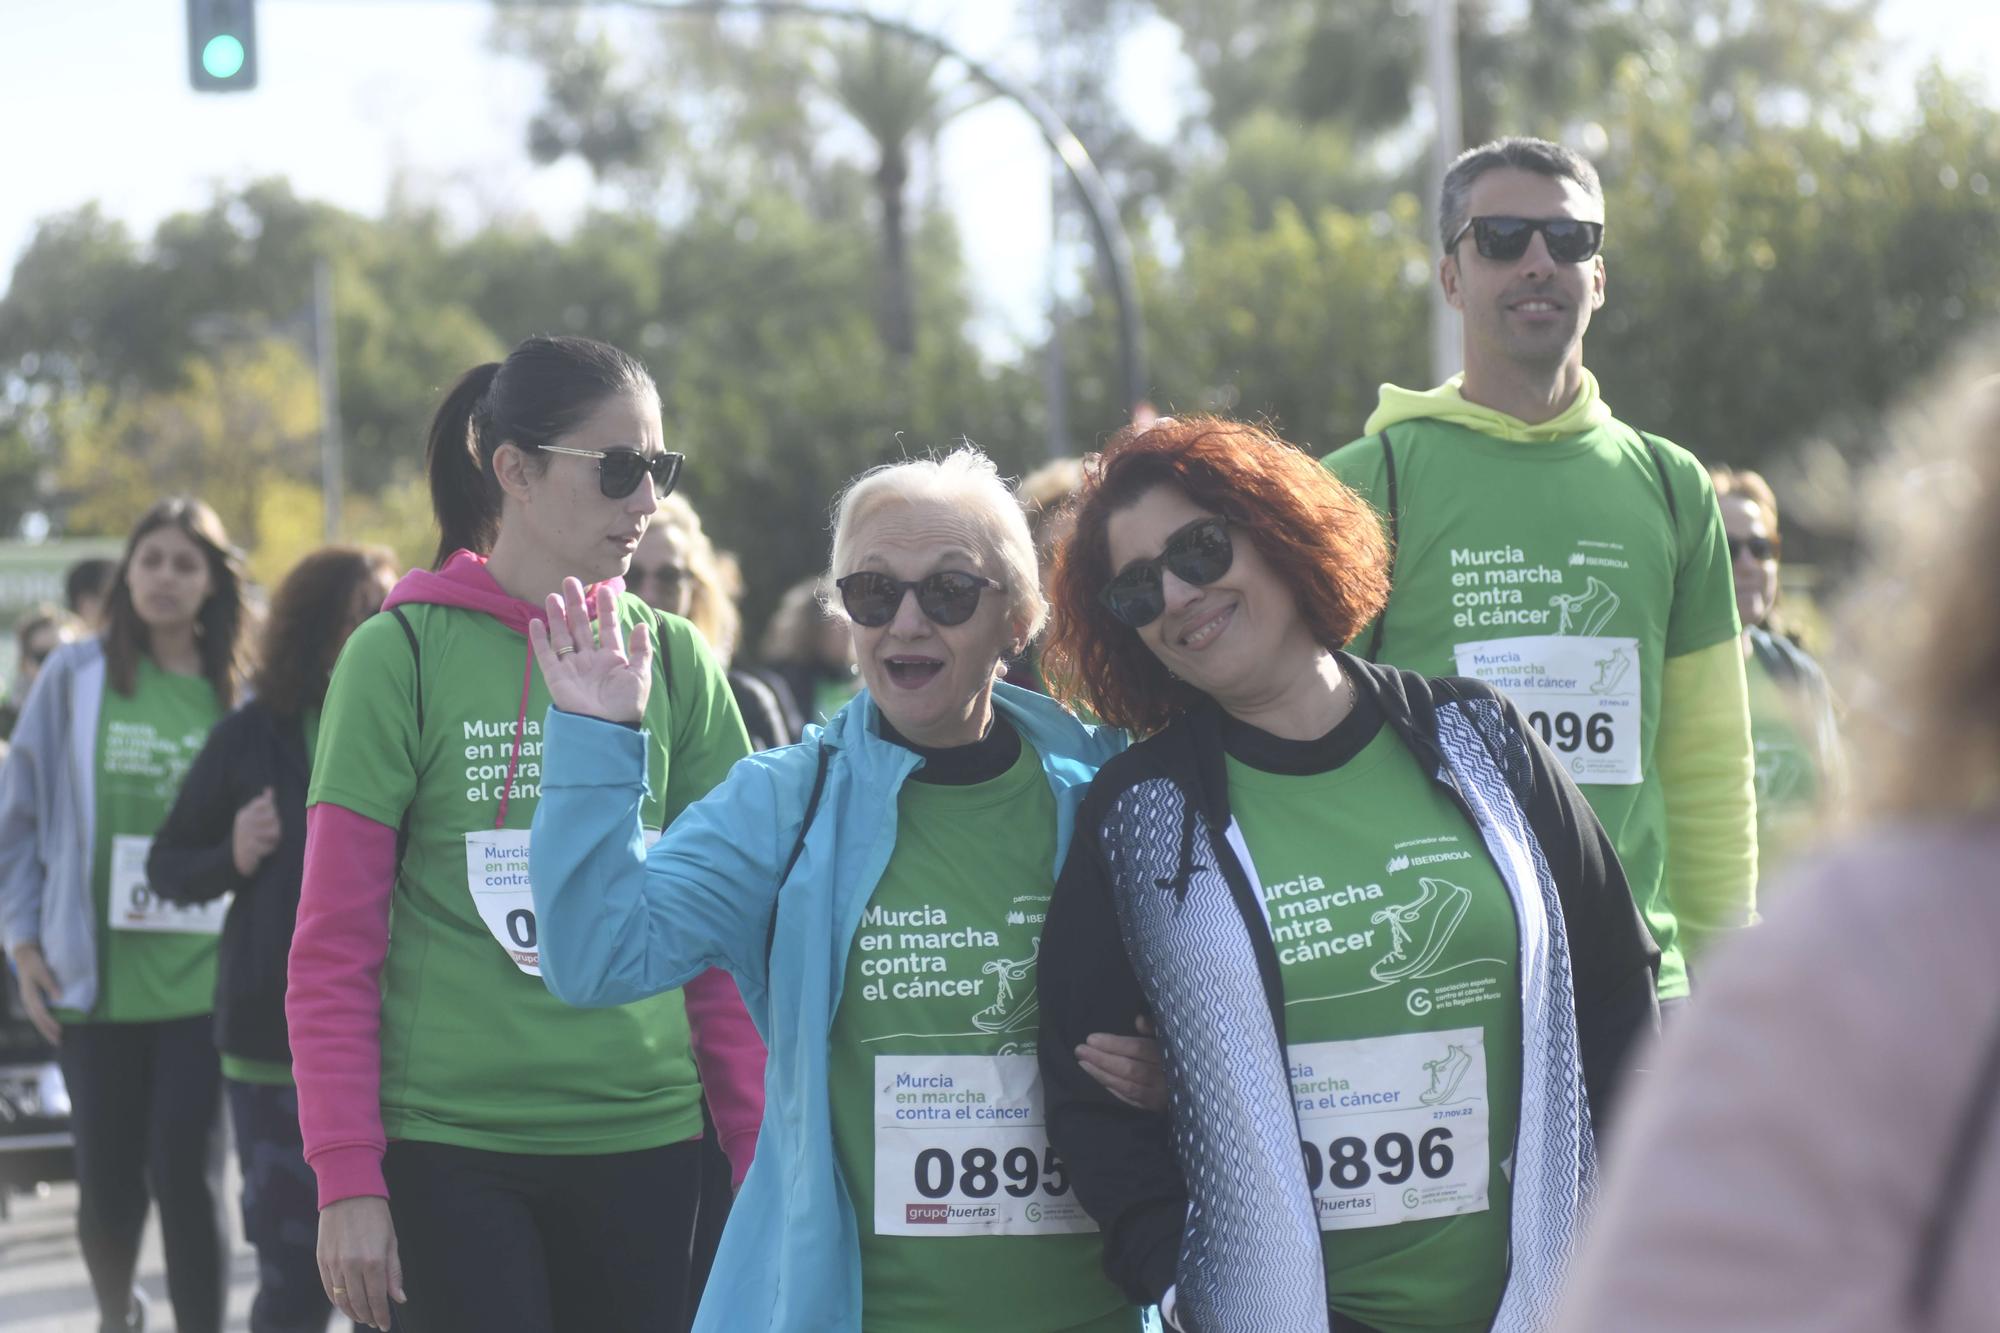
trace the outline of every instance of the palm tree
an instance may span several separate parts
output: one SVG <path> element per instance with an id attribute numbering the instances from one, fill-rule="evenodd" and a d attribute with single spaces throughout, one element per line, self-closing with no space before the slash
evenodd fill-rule
<path id="1" fill-rule="evenodd" d="M 881 215 L 883 271 L 878 325 L 884 346 L 896 357 L 906 361 L 914 351 L 915 335 L 905 198 L 912 141 L 933 136 L 945 120 L 965 107 L 948 105 L 934 82 L 940 56 L 872 28 L 863 36 L 829 42 L 831 61 L 829 92 L 875 144 L 878 159 L 873 177 Z"/>

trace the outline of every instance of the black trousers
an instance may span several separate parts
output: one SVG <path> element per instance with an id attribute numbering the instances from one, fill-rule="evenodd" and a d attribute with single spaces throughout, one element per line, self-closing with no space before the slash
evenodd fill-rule
<path id="1" fill-rule="evenodd" d="M 681 1333 L 686 1295 L 687 1259 L 699 1185 L 699 1142 L 684 1142 L 636 1152 L 593 1156 L 542 1156 L 501 1153 L 400 1139 L 390 1144 L 383 1160 L 408 1301 L 397 1313 L 398 1328 L 415 1333 Z"/>
<path id="2" fill-rule="evenodd" d="M 316 1257 L 318 1214 L 316 1178 L 303 1156 L 295 1087 L 287 1085 L 265 1085 L 226 1079 L 225 1083 L 242 1181 L 241 1213 L 245 1236 L 258 1254 L 258 1286 L 248 1318 L 249 1333 L 325 1333 L 334 1312 L 321 1280 Z"/>
<path id="3" fill-rule="evenodd" d="M 684 1326 L 690 1330 L 718 1248 L 721 1235 L 733 1202 L 733 1178 L 731 1165 L 722 1147 L 705 1095 L 702 1101 L 704 1125 L 699 1174 L 699 1202 L 694 1224 Z"/>
<path id="4" fill-rule="evenodd" d="M 169 1293 L 176 1329 L 184 1333 L 221 1333 L 227 1284 L 227 1226 L 224 1210 L 225 1135 L 219 1058 L 212 1041 L 212 1017 L 202 1015 L 154 1023 L 76 1023 L 65 1026 L 58 1057 L 70 1095 L 79 1194 L 78 1235 L 103 1322 L 122 1328 L 132 1297 L 134 1276 L 149 1200 L 158 1202 Z"/>

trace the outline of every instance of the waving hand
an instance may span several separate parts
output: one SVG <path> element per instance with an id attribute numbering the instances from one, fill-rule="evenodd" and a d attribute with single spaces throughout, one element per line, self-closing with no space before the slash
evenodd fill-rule
<path id="1" fill-rule="evenodd" d="M 642 718 L 652 682 L 652 640 L 644 625 L 633 625 L 628 641 L 621 643 L 611 591 L 600 586 L 596 595 L 596 625 L 593 629 L 580 581 L 566 578 L 562 594 L 547 597 L 547 622 L 531 621 L 528 636 L 555 704 L 564 711 L 624 724 L 637 724 Z"/>

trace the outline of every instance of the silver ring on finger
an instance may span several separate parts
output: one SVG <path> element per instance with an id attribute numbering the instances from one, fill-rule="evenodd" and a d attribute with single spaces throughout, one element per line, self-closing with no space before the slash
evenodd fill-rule
<path id="1" fill-rule="evenodd" d="M 577 645 L 573 644 L 557 646 L 554 654 L 560 659 L 578 651 Z"/>

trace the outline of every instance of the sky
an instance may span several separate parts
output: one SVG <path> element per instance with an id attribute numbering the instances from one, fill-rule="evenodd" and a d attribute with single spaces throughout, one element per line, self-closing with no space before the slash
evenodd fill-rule
<path id="1" fill-rule="evenodd" d="M 366 213 L 379 213 L 393 188 L 438 204 L 465 226 L 490 217 L 529 214 L 560 230 L 594 199 L 588 171 L 574 160 L 537 168 L 526 156 L 524 128 L 540 97 L 534 70 L 489 49 L 491 9 L 480 0 L 258 0 L 259 89 L 244 95 L 197 94 L 188 87 L 182 0 L 0 0 L 0 114 L 10 129 L 4 187 L 0 187 L 0 263 L 10 270 L 39 218 L 94 200 L 142 236 L 171 212 L 204 206 L 214 190 L 266 175 L 286 174 L 300 194 Z M 954 119 L 940 142 L 941 194 L 955 211 L 979 294 L 979 337 L 986 342 L 1037 338 L 1049 280 L 1049 157 L 1026 114 L 996 99 Z M 1884 0 L 1880 24 L 1899 52 L 1882 95 L 1906 97 L 1911 73 L 1935 57 L 1957 72 L 2000 71 L 2000 5 L 1980 0 Z M 1035 49 L 1007 0 L 857 0 L 944 34 L 960 48 L 1017 76 L 1033 76 Z M 1157 111 L 1180 99 L 1157 96 L 1162 82 L 1192 91 L 1193 78 L 1170 26 L 1155 20 L 1128 40 L 1112 73 L 1112 88 L 1142 133 L 1165 141 L 1176 128 Z"/>

